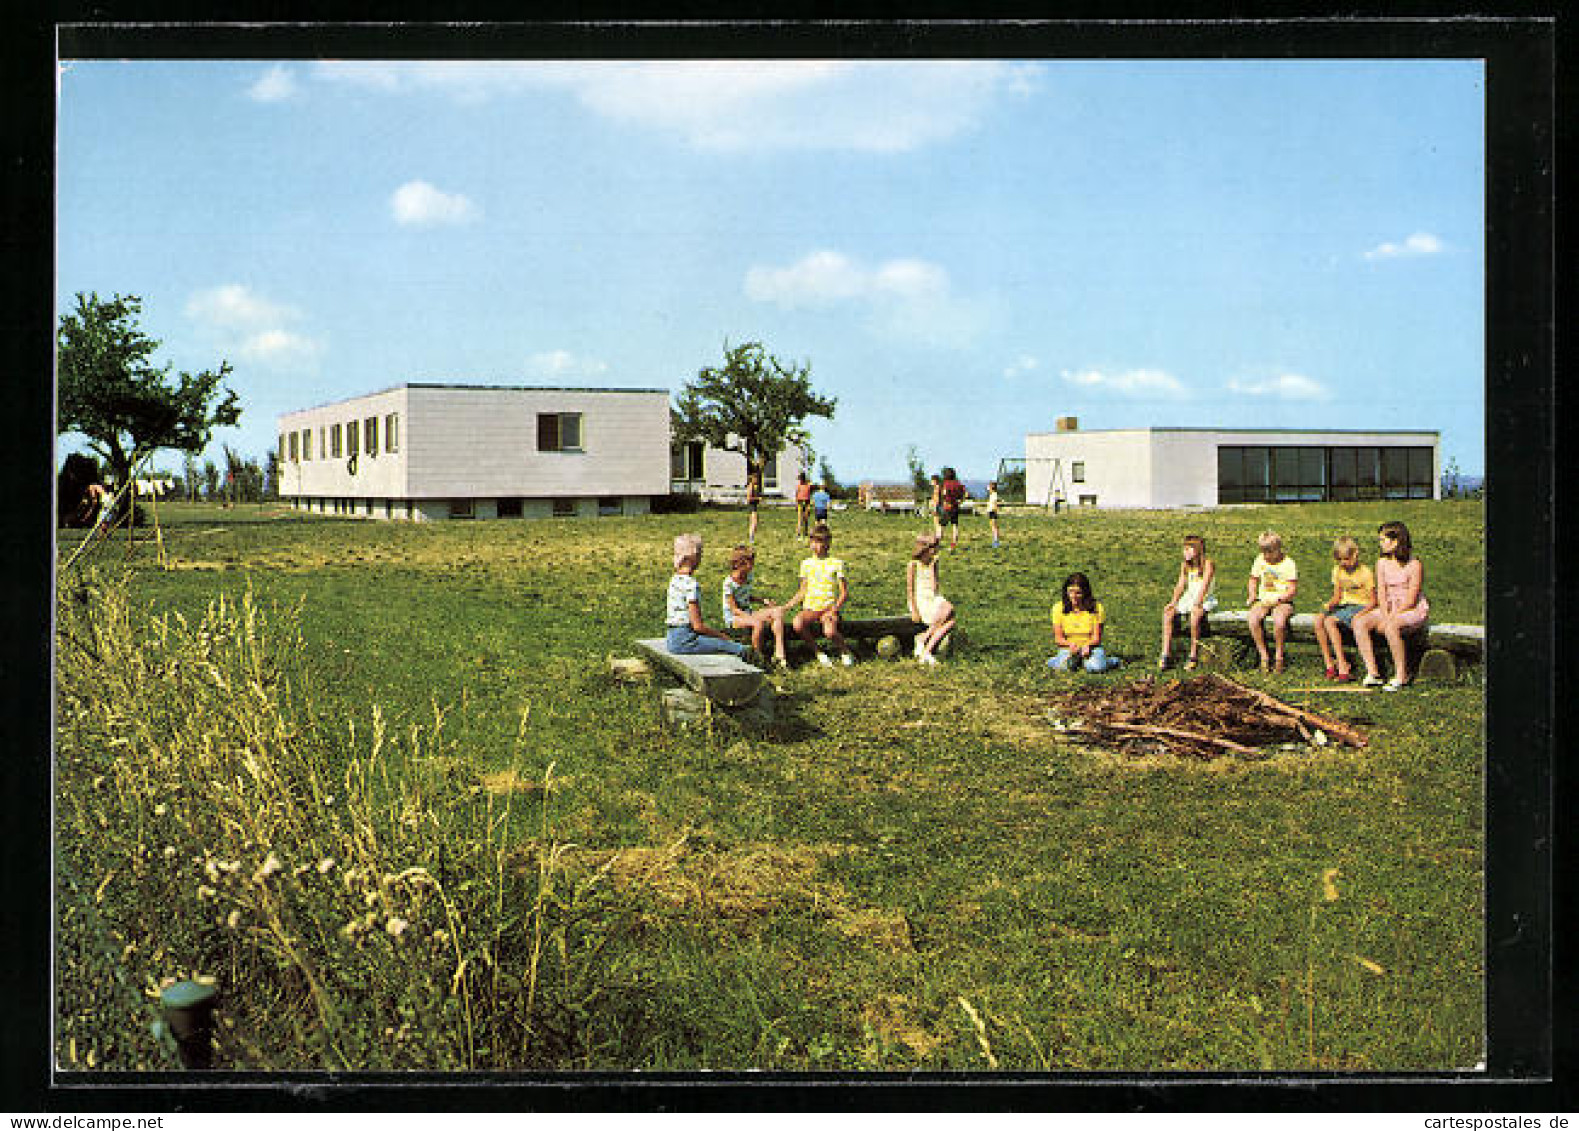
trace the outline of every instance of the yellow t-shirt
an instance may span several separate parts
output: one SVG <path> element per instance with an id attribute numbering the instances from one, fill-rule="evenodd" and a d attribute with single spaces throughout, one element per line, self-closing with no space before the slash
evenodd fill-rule
<path id="1" fill-rule="evenodd" d="M 831 607 L 838 598 L 838 581 L 844 579 L 844 564 L 841 559 L 833 557 L 820 558 L 813 556 L 802 561 L 800 569 L 800 577 L 805 583 L 804 607 L 812 611 Z"/>
<path id="2" fill-rule="evenodd" d="M 1077 650 L 1090 642 L 1098 626 L 1105 622 L 1105 611 L 1101 602 L 1096 602 L 1094 611 L 1086 610 L 1076 610 L 1065 613 L 1061 600 L 1053 606 L 1052 621 L 1055 627 L 1061 626 L 1070 647 Z"/>
<path id="3" fill-rule="evenodd" d="M 1251 576 L 1259 580 L 1258 602 L 1269 605 L 1276 604 L 1284 598 L 1291 587 L 1291 583 L 1297 580 L 1297 568 L 1293 559 L 1286 555 L 1274 565 L 1267 562 L 1264 555 L 1258 554 L 1251 571 Z"/>
<path id="4" fill-rule="evenodd" d="M 1334 564 L 1332 571 L 1332 582 L 1339 595 L 1339 604 L 1369 605 L 1375 602 L 1375 585 L 1374 576 L 1369 566 L 1359 562 L 1352 572 L 1343 569 L 1342 565 Z"/>

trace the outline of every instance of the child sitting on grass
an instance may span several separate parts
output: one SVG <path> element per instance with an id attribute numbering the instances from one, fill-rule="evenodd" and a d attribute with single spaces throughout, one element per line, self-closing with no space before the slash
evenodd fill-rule
<path id="1" fill-rule="evenodd" d="M 1285 645 L 1288 625 L 1298 585 L 1296 563 L 1284 551 L 1282 540 L 1278 534 L 1268 531 L 1258 537 L 1259 553 L 1250 570 L 1247 601 L 1250 606 L 1248 621 L 1249 632 L 1258 652 L 1261 670 L 1281 672 L 1285 669 Z M 1275 659 L 1269 660 L 1264 634 L 1263 622 L 1270 613 L 1273 620 Z"/>
<path id="2" fill-rule="evenodd" d="M 1105 615 L 1103 605 L 1095 600 L 1089 579 L 1084 573 L 1075 572 L 1065 580 L 1060 600 L 1053 607 L 1052 616 L 1055 638 L 1060 650 L 1048 662 L 1048 667 L 1056 671 L 1073 670 L 1083 667 L 1086 672 L 1100 673 L 1119 666 L 1120 658 L 1108 656 L 1101 645 Z"/>
<path id="3" fill-rule="evenodd" d="M 1322 654 L 1326 678 L 1340 682 L 1350 682 L 1352 674 L 1343 649 L 1342 632 L 1344 628 L 1351 628 L 1356 616 L 1375 607 L 1376 599 L 1374 575 L 1369 567 L 1360 562 L 1358 544 L 1352 537 L 1342 536 L 1333 543 L 1332 596 L 1314 616 L 1314 629 Z"/>
<path id="4" fill-rule="evenodd" d="M 845 667 L 853 664 L 853 655 L 839 629 L 839 611 L 848 599 L 848 589 L 842 560 L 828 556 L 833 536 L 826 524 L 818 524 L 811 530 L 810 545 L 813 556 L 802 561 L 800 569 L 800 585 L 795 594 L 784 606 L 785 613 L 800 603 L 804 607 L 794 618 L 792 627 L 798 636 L 815 649 L 814 625 L 818 627 L 840 652 L 840 661 Z M 825 652 L 817 651 L 817 659 L 820 664 L 830 667 L 833 662 Z"/>
<path id="5" fill-rule="evenodd" d="M 702 538 L 695 534 L 681 534 L 674 539 L 674 573 L 667 590 L 666 629 L 665 648 L 672 654 L 727 654 L 743 658 L 747 651 L 745 646 L 706 626 L 701 613 L 699 584 L 694 576 L 702 558 Z"/>
<path id="6" fill-rule="evenodd" d="M 723 582 L 723 618 L 726 629 L 750 628 L 752 647 L 760 654 L 766 654 L 763 647 L 765 631 L 771 627 L 774 639 L 774 664 L 781 666 L 786 665 L 784 609 L 764 598 L 760 608 L 753 609 L 752 572 L 755 561 L 755 552 L 749 546 L 737 545 L 730 555 L 730 570 Z"/>

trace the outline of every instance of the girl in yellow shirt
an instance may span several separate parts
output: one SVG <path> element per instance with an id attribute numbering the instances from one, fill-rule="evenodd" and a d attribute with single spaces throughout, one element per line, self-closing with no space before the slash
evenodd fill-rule
<path id="1" fill-rule="evenodd" d="M 1052 616 L 1055 638 L 1060 650 L 1048 662 L 1048 667 L 1056 671 L 1073 670 L 1083 667 L 1086 672 L 1099 673 L 1118 667 L 1121 660 L 1107 655 L 1101 645 L 1105 615 L 1103 605 L 1095 600 L 1089 579 L 1082 572 L 1075 572 L 1065 580 L 1060 601 L 1054 605 Z"/>
<path id="2" fill-rule="evenodd" d="M 1342 635 L 1343 628 L 1350 628 L 1355 617 L 1375 607 L 1377 602 L 1373 571 L 1360 561 L 1358 544 L 1355 539 L 1344 535 L 1333 543 L 1332 596 L 1315 615 L 1314 622 L 1316 637 L 1322 653 L 1326 678 L 1346 683 L 1352 679 L 1352 673 L 1343 650 Z"/>

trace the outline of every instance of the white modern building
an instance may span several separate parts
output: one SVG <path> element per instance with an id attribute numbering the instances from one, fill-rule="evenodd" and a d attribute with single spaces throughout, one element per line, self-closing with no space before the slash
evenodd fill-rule
<path id="1" fill-rule="evenodd" d="M 668 390 L 519 387 L 410 383 L 374 393 L 284 415 L 279 418 L 280 494 L 298 508 L 315 512 L 422 521 L 451 518 L 582 516 L 648 513 L 651 498 L 669 493 L 670 415 Z"/>
<path id="2" fill-rule="evenodd" d="M 698 441 L 674 443 L 671 458 L 672 490 L 678 494 L 696 494 L 705 502 L 735 502 L 744 499 L 747 483 L 747 469 L 744 453 L 708 446 Z M 805 449 L 787 446 L 775 455 L 768 458 L 764 467 L 762 490 L 765 499 L 788 499 L 793 497 L 799 473 L 810 470 Z"/>
<path id="3" fill-rule="evenodd" d="M 611 389 L 410 383 L 284 415 L 278 417 L 279 495 L 299 509 L 323 514 L 420 521 L 468 519 L 648 514 L 653 500 L 677 491 L 716 498 L 745 493 L 744 459 L 736 453 L 671 442 L 670 391 L 644 388 Z M 788 448 L 769 464 L 764 493 L 785 494 L 783 471 L 788 468 L 789 491 L 802 465 Z"/>
<path id="4" fill-rule="evenodd" d="M 1394 431 L 1150 428 L 1081 431 L 1074 417 L 1059 418 L 1054 432 L 1026 434 L 1026 500 L 1032 504 L 1160 509 L 1227 504 L 1440 497 L 1440 434 L 1435 431 Z"/>

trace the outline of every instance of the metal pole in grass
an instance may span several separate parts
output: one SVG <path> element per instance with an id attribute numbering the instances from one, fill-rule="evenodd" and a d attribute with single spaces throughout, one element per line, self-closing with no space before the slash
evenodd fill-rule
<path id="1" fill-rule="evenodd" d="M 219 1001 L 217 985 L 187 980 L 168 987 L 160 994 L 160 1005 L 169 1034 L 174 1038 L 182 1066 L 188 1069 L 206 1070 L 212 1067 L 212 1047 L 213 1011 Z"/>

